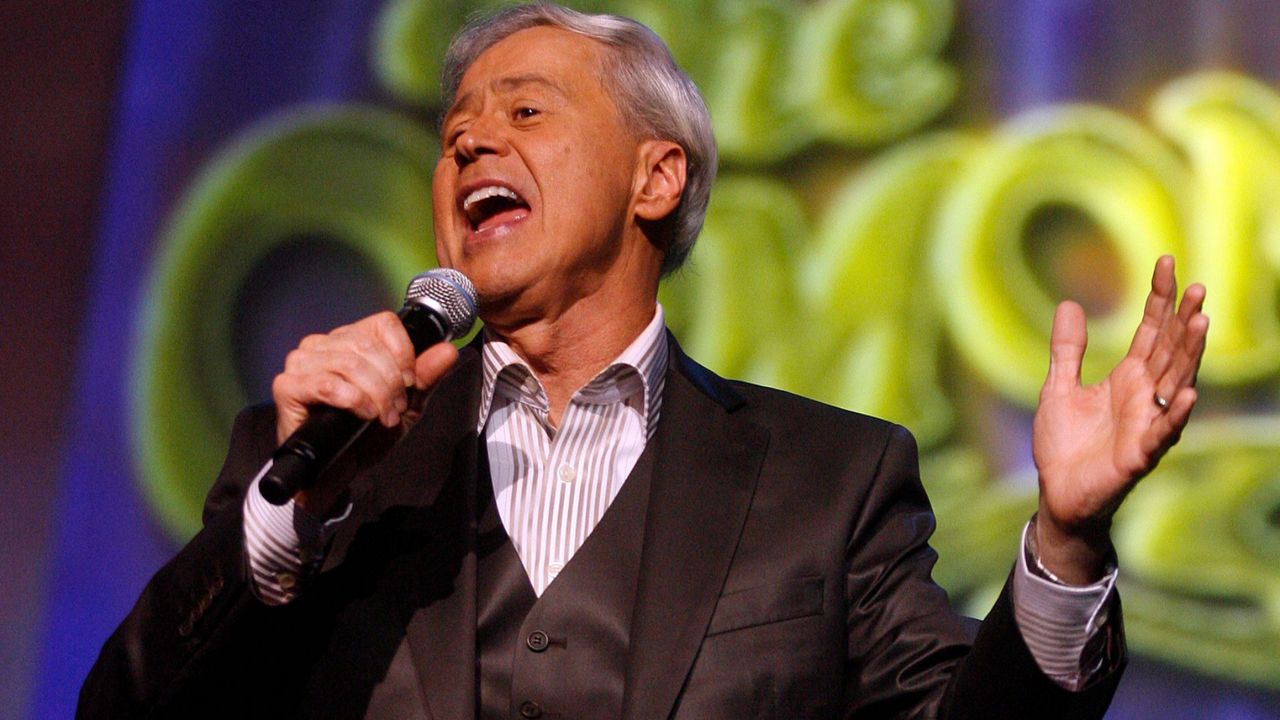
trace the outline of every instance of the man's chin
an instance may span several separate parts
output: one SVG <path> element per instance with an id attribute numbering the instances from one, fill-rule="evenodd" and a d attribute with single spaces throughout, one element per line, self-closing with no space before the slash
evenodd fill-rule
<path id="1" fill-rule="evenodd" d="M 518 305 L 525 285 L 500 268 L 473 267 L 471 272 L 460 270 L 472 280 L 477 292 L 477 308 L 482 318 L 487 319 L 485 314 L 500 312 Z"/>

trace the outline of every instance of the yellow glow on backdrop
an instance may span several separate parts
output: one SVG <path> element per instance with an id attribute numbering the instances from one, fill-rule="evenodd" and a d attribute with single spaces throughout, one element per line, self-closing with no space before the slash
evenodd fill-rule
<path id="1" fill-rule="evenodd" d="M 1232 75 L 1206 74 L 1177 81 L 1162 91 L 1153 105 L 1154 123 L 1186 157 L 1191 171 L 1190 259 L 1195 277 L 1214 289 L 1213 300 L 1207 307 L 1214 321 L 1203 371 L 1205 377 L 1227 384 L 1272 378 L 1280 368 L 1280 319 L 1277 315 L 1277 272 L 1280 262 L 1280 96 L 1270 87 L 1247 78 Z"/>

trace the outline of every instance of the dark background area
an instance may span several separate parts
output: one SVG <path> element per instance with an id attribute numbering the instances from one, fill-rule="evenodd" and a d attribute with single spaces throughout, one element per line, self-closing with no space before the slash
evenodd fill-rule
<path id="1" fill-rule="evenodd" d="M 116 79 L 128 11 L 125 0 L 97 0 L 88 3 L 63 0 L 0 3 L 0 19 L 4 40 L 0 47 L 0 217 L 0 419 L 0 569 L 0 699 L 0 718 L 20 717 L 35 666 L 43 591 L 43 562 L 49 541 L 65 423 L 84 302 L 88 293 L 97 216 Z"/>

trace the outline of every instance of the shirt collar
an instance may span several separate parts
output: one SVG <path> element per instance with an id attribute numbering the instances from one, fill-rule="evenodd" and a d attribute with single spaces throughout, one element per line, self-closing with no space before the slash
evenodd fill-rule
<path id="1" fill-rule="evenodd" d="M 647 423 L 647 434 L 650 438 L 656 429 L 668 360 L 668 345 L 662 305 L 656 304 L 653 318 L 645 328 L 622 352 L 617 358 L 574 394 L 573 401 L 590 404 L 613 404 L 637 396 Z M 490 413 L 495 395 L 499 393 L 529 404 L 545 412 L 548 406 L 547 396 L 539 380 L 525 361 L 521 359 L 509 345 L 486 331 L 482 353 L 482 394 L 476 431 L 482 431 Z"/>

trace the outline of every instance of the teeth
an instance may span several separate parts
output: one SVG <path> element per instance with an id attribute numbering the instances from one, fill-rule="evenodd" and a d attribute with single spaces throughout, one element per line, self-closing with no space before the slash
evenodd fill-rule
<path id="1" fill-rule="evenodd" d="M 504 197 L 517 202 L 520 200 L 519 196 L 511 190 L 505 187 L 496 186 L 488 186 L 475 190 L 466 197 L 463 203 L 463 211 L 469 211 L 474 204 L 492 197 Z"/>

